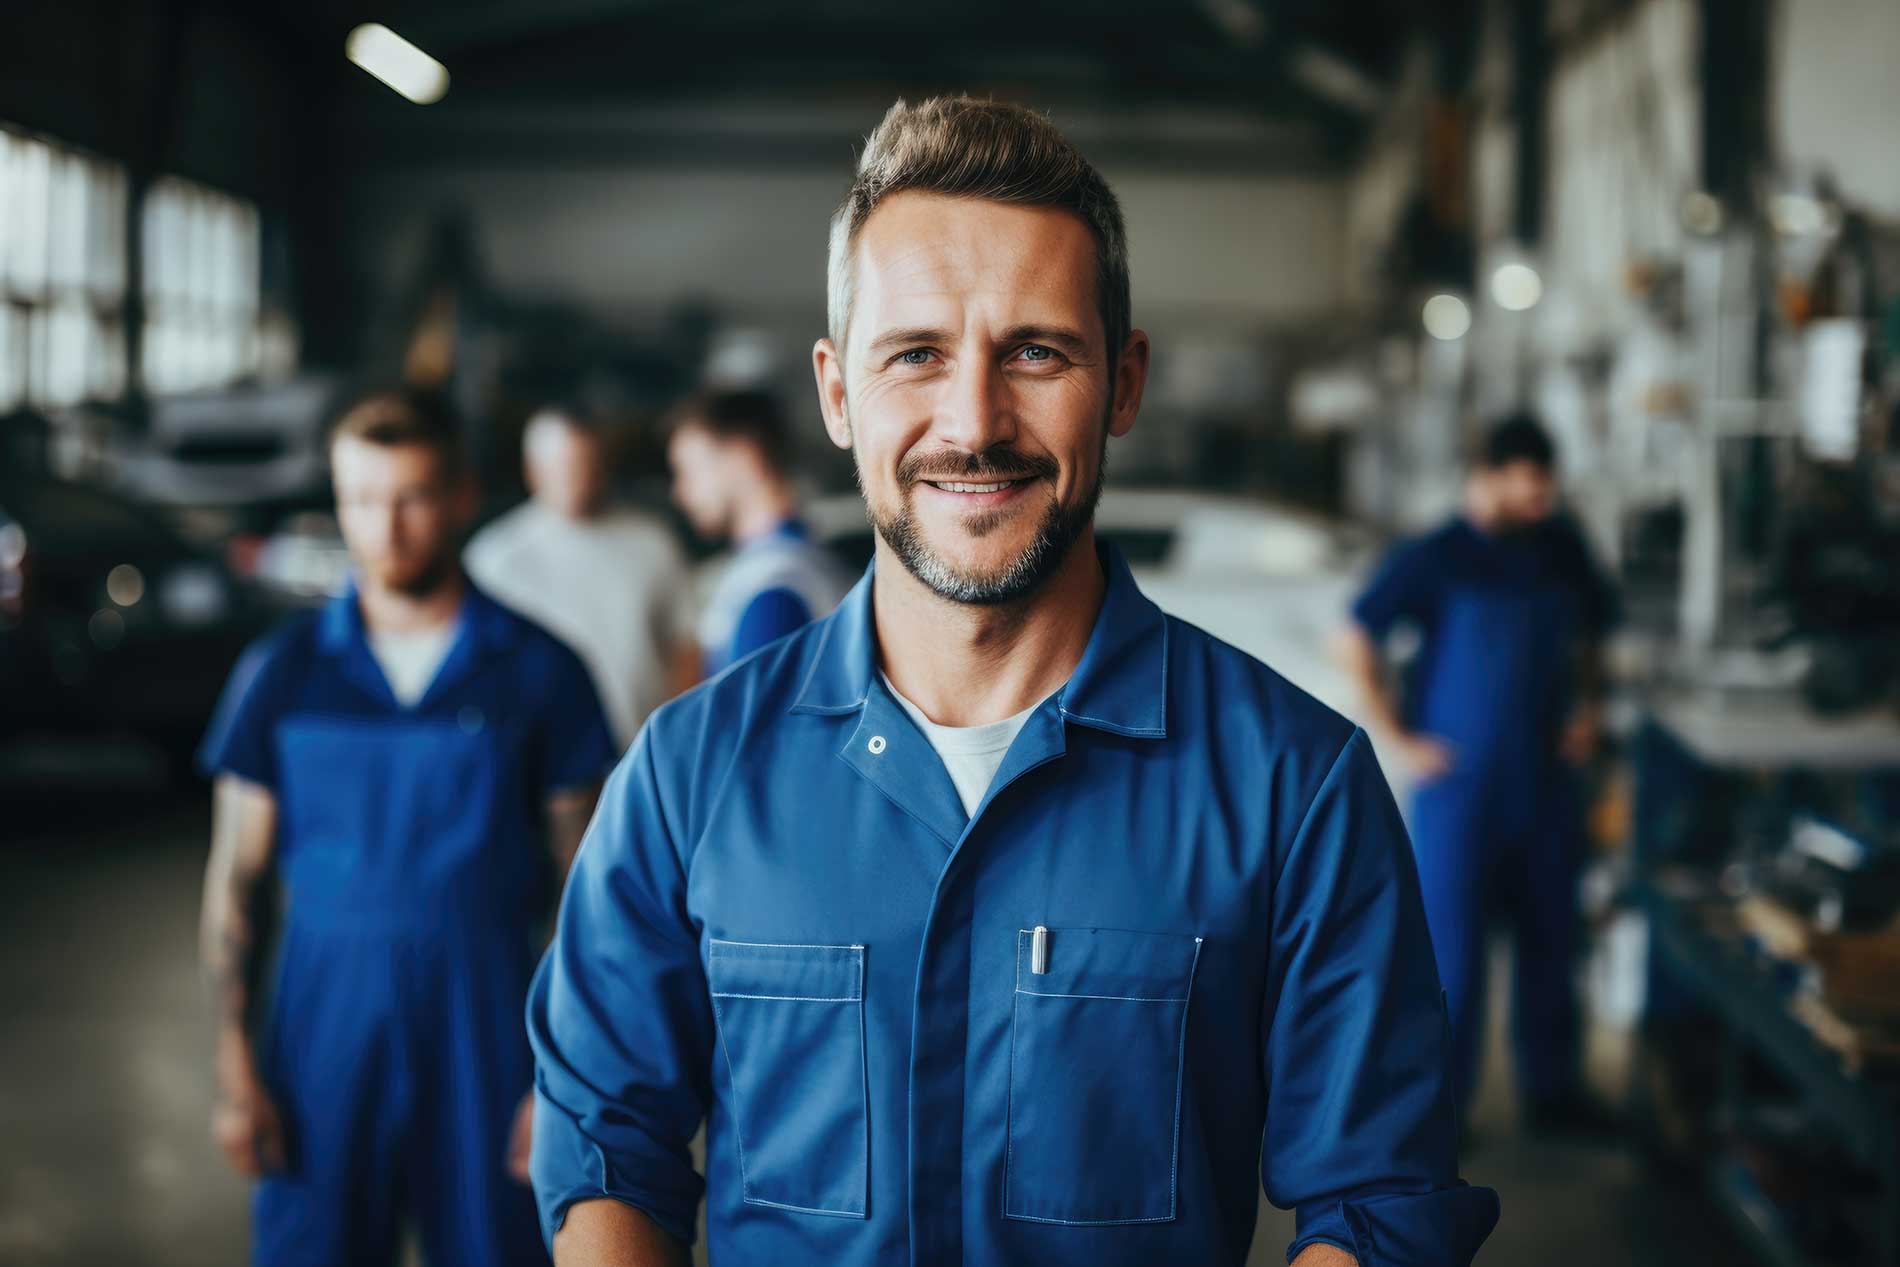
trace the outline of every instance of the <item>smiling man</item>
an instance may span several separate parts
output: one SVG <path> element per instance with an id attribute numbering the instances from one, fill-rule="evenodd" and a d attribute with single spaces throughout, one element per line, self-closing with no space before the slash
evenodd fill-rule
<path id="1" fill-rule="evenodd" d="M 878 542 L 872 566 L 839 609 L 656 713 L 602 796 L 528 1005 L 538 1096 L 532 1172 L 556 1260 L 563 1265 L 684 1263 L 703 1191 L 712 1261 L 787 1264 L 1241 1264 L 1260 1195 L 1298 1211 L 1298 1267 L 1467 1264 L 1496 1218 L 1496 1196 L 1458 1181 L 1444 1011 L 1404 829 L 1363 734 L 1258 663 L 1156 609 L 1091 526 L 1109 442 L 1137 420 L 1150 344 L 1130 323 L 1126 243 L 1116 199 L 1094 169 L 1040 116 L 1003 104 L 942 98 L 892 109 L 868 143 L 830 236 L 829 332 L 813 356 L 829 436 L 852 451 Z M 707 1122 L 706 1176 L 693 1172 L 687 1142 Z"/>

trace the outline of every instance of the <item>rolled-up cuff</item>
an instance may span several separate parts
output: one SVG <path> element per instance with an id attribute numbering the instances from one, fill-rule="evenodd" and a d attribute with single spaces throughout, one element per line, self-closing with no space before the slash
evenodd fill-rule
<path id="1" fill-rule="evenodd" d="M 1499 1218 L 1499 1201 L 1494 1190 L 1461 1184 L 1456 1187 L 1414 1195 L 1376 1195 L 1304 1205 L 1298 1211 L 1298 1236 L 1287 1251 L 1289 1262 L 1314 1242 L 1330 1243 L 1353 1254 L 1361 1267 L 1467 1267 Z"/>
<path id="2" fill-rule="evenodd" d="M 551 1251 L 553 1238 L 572 1204 L 606 1197 L 641 1210 L 660 1227 L 689 1247 L 695 1239 L 695 1213 L 704 1188 L 702 1179 L 677 1159 L 659 1152 L 647 1157 L 609 1156 L 567 1112 L 536 1089 L 530 1172 L 544 1239 Z"/>

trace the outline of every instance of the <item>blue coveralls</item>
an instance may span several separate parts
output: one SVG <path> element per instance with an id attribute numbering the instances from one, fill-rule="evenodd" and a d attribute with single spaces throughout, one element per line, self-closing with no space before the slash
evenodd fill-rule
<path id="1" fill-rule="evenodd" d="M 870 575 L 834 611 L 654 713 L 607 786 L 564 895 L 558 932 L 533 986 L 527 1016 L 538 1059 L 534 1181 L 550 1237 L 575 1201 L 617 1198 L 689 1241 L 703 1190 L 711 1261 L 764 1267 L 1237 1266 L 1246 1259 L 1261 1191 L 1299 1214 L 1294 1251 L 1322 1240 L 1352 1250 L 1363 1267 L 1463 1267 L 1497 1218 L 1496 1195 L 1458 1181 L 1445 1018 L 1403 825 L 1363 733 L 1252 659 L 1164 613 L 1139 592 L 1119 552 L 1103 549 L 1107 595 L 1069 683 L 1032 711 L 973 816 L 929 742 L 880 679 Z M 706 1178 L 695 1175 L 687 1144 L 705 1120 Z"/>
<path id="2" fill-rule="evenodd" d="M 1410 823 L 1433 945 L 1451 1013 L 1459 1104 L 1469 1103 L 1482 1047 L 1487 913 L 1507 910 L 1514 923 L 1513 1025 L 1521 1096 L 1527 1105 L 1556 1104 L 1575 1092 L 1578 1073 L 1578 1025 L 1572 973 L 1578 935 L 1577 884 L 1582 849 L 1581 808 L 1576 776 L 1558 754 L 1558 741 L 1573 704 L 1581 657 L 1616 619 L 1616 598 L 1573 522 L 1562 516 L 1517 533 L 1489 534 L 1460 517 L 1393 550 L 1353 607 L 1355 619 L 1377 640 L 1402 623 L 1415 627 L 1423 640 L 1409 675 L 1404 712 L 1407 727 L 1448 743 L 1453 757 L 1451 772 L 1416 788 Z"/>
<path id="3" fill-rule="evenodd" d="M 415 1217 L 429 1261 L 459 1267 L 546 1262 L 529 1192 L 506 1174 L 505 1157 L 512 1117 L 531 1084 L 531 1057 L 520 1020 L 537 934 L 554 895 L 541 815 L 551 793 L 597 782 L 615 754 L 592 683 L 578 658 L 549 634 L 470 587 L 456 639 L 432 684 L 412 708 L 397 704 L 369 648 L 354 591 L 257 643 L 236 668 L 200 756 L 207 772 L 233 774 L 270 789 L 278 805 L 277 862 L 287 890 L 282 952 L 262 1054 L 263 1075 L 286 1120 L 290 1166 L 255 1185 L 253 1259 L 257 1264 L 368 1265 L 393 1261 L 401 1215 Z"/>

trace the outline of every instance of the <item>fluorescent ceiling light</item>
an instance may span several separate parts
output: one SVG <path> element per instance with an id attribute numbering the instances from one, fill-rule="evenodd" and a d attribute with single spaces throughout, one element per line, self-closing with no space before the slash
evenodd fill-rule
<path id="1" fill-rule="evenodd" d="M 378 23 L 368 23 L 355 27 L 346 38 L 346 55 L 350 61 L 413 103 L 423 105 L 439 101 L 448 90 L 449 76 L 444 65 L 390 29 Z"/>
<path id="2" fill-rule="evenodd" d="M 1422 318 L 1425 329 L 1435 340 L 1452 341 L 1461 337 L 1470 329 L 1471 317 L 1468 306 L 1455 295 L 1440 293 L 1431 297 L 1423 307 Z"/>
<path id="3" fill-rule="evenodd" d="M 1783 193 L 1773 196 L 1770 205 L 1770 217 L 1776 229 L 1785 236 L 1807 236 L 1820 234 L 1829 228 L 1829 216 L 1826 208 L 1818 199 L 1803 193 Z"/>
<path id="4" fill-rule="evenodd" d="M 1491 292 L 1498 305 L 1508 311 L 1525 311 L 1536 305 L 1542 294 L 1541 278 L 1529 264 L 1515 262 L 1502 265 L 1494 273 L 1491 280 Z"/>
<path id="5" fill-rule="evenodd" d="M 1724 220 L 1724 211 L 1722 203 L 1708 191 L 1696 190 L 1685 196 L 1682 206 L 1682 217 L 1685 225 L 1691 232 L 1705 236 L 1713 235 L 1721 230 Z"/>

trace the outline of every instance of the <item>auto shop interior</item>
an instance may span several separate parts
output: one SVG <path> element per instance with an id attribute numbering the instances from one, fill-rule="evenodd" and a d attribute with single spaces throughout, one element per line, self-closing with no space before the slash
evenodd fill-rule
<path id="1" fill-rule="evenodd" d="M 668 713 L 709 729 L 819 725 L 737 711 L 721 675 L 759 675 L 877 559 L 922 595 L 953 600 L 877 511 L 879 395 L 843 386 L 833 233 L 898 101 L 942 97 L 1027 107 L 1100 173 L 1124 220 L 1132 326 L 1147 333 L 1138 421 L 1107 440 L 1100 556 L 1164 611 L 1254 659 L 1365 730 L 1411 847 L 1368 863 L 1445 992 L 1446 1059 L 1326 1038 L 1310 1058 L 1405 1068 L 1447 1108 L 1415 1132 L 1456 1162 L 1426 1188 L 1459 1180 L 1497 1194 L 1477 1262 L 1900 1267 L 1900 5 L 1891 0 L 1054 0 L 889 7 L 869 0 L 14 0 L 0 13 L 0 1263 L 533 1262 L 541 1243 L 464 1256 L 421 1194 L 461 1146 L 406 1134 L 400 1157 L 348 1145 L 323 1164 L 356 1168 L 344 1189 L 313 1178 L 324 1116 L 388 1071 L 352 1060 L 327 1027 L 362 1028 L 409 977 L 363 949 L 344 991 L 359 1002 L 294 1007 L 322 900 L 364 908 L 369 884 L 331 873 L 372 870 L 425 907 L 447 900 L 427 886 L 459 828 L 486 813 L 494 839 L 540 838 L 462 741 L 489 723 L 445 679 L 511 673 L 489 713 L 543 708 L 529 661 L 457 659 L 512 620 L 556 666 L 581 663 L 583 708 L 542 710 L 601 748 L 504 1025 L 486 1042 L 530 1060 L 530 1029 L 603 925 L 567 928 L 627 824 L 606 802 L 669 754 Z M 1212 1208 L 1187 1190 L 1157 1229 L 1040 1227 L 1033 1243 L 973 1111 L 964 1126 L 961 1254 L 931 1246 L 920 1125 L 869 1114 L 871 1210 L 817 1221 L 724 1189 L 768 1152 L 765 1130 L 813 1174 L 843 1164 L 748 1103 L 742 1086 L 809 1114 L 820 1092 L 762 1073 L 737 1011 L 680 1005 L 712 1027 L 714 1055 L 684 1075 L 699 1228 L 619 1259 L 556 1241 L 562 1263 L 754 1261 L 757 1236 L 876 1237 L 886 1254 L 849 1262 L 1162 1261 L 1118 1246 L 1215 1245 L 1202 1261 L 1464 1263 L 1367 1240 L 1301 1244 L 1309 1208 L 1279 1209 L 1258 1140 L 1234 1183 L 1259 1200 L 1251 1238 L 1181 1227 Z M 914 488 L 923 522 L 956 497 L 1002 499 L 1070 459 L 997 404 L 1031 395 L 1050 346 L 1028 344 L 902 442 L 962 447 L 969 475 L 1018 481 Z M 547 1222 L 558 1159 L 538 1140 L 569 1076 L 551 1029 L 493 1197 Z M 993 1074 L 928 1035 L 885 1029 L 874 968 L 863 993 L 867 1080 L 965 1059 L 972 1098 Z M 1209 1103 L 1236 1120 L 1294 1099 L 1265 1073 L 1215 1084 L 1190 1052 L 1174 1148 L 1198 1140 Z M 1275 1046 L 1277 1023 L 1214 1004 L 1216 949 L 1180 1006 L 1195 1044 Z M 878 210 L 843 240 L 858 317 L 878 310 Z M 1246 696 L 1182 717 L 1191 694 L 1166 698 L 1169 736 L 1248 732 Z M 1012 193 L 893 193 L 945 217 L 1005 209 Z M 348 1208 L 387 1210 L 385 1237 L 319 1246 Z M 782 850 L 835 807 L 763 806 Z M 1021 775 L 971 815 L 1026 807 L 1060 765 Z M 378 622 L 448 595 L 443 639 Z M 769 786 L 770 773 L 689 776 L 706 799 Z M 914 718 L 953 771 L 941 731 L 1015 712 Z M 1027 198 L 1070 229 L 1100 227 L 1055 194 Z M 965 373 L 931 349 L 906 350 L 898 372 Z M 403 453 L 424 482 L 366 501 Z M 731 902 L 709 860 L 682 902 Z M 1071 753 L 1111 740 L 1065 709 Z M 388 835 L 340 854 L 321 824 Z M 1181 933 L 1174 909 L 1106 926 Z M 1353 990 L 1400 989 L 1366 966 Z"/>

